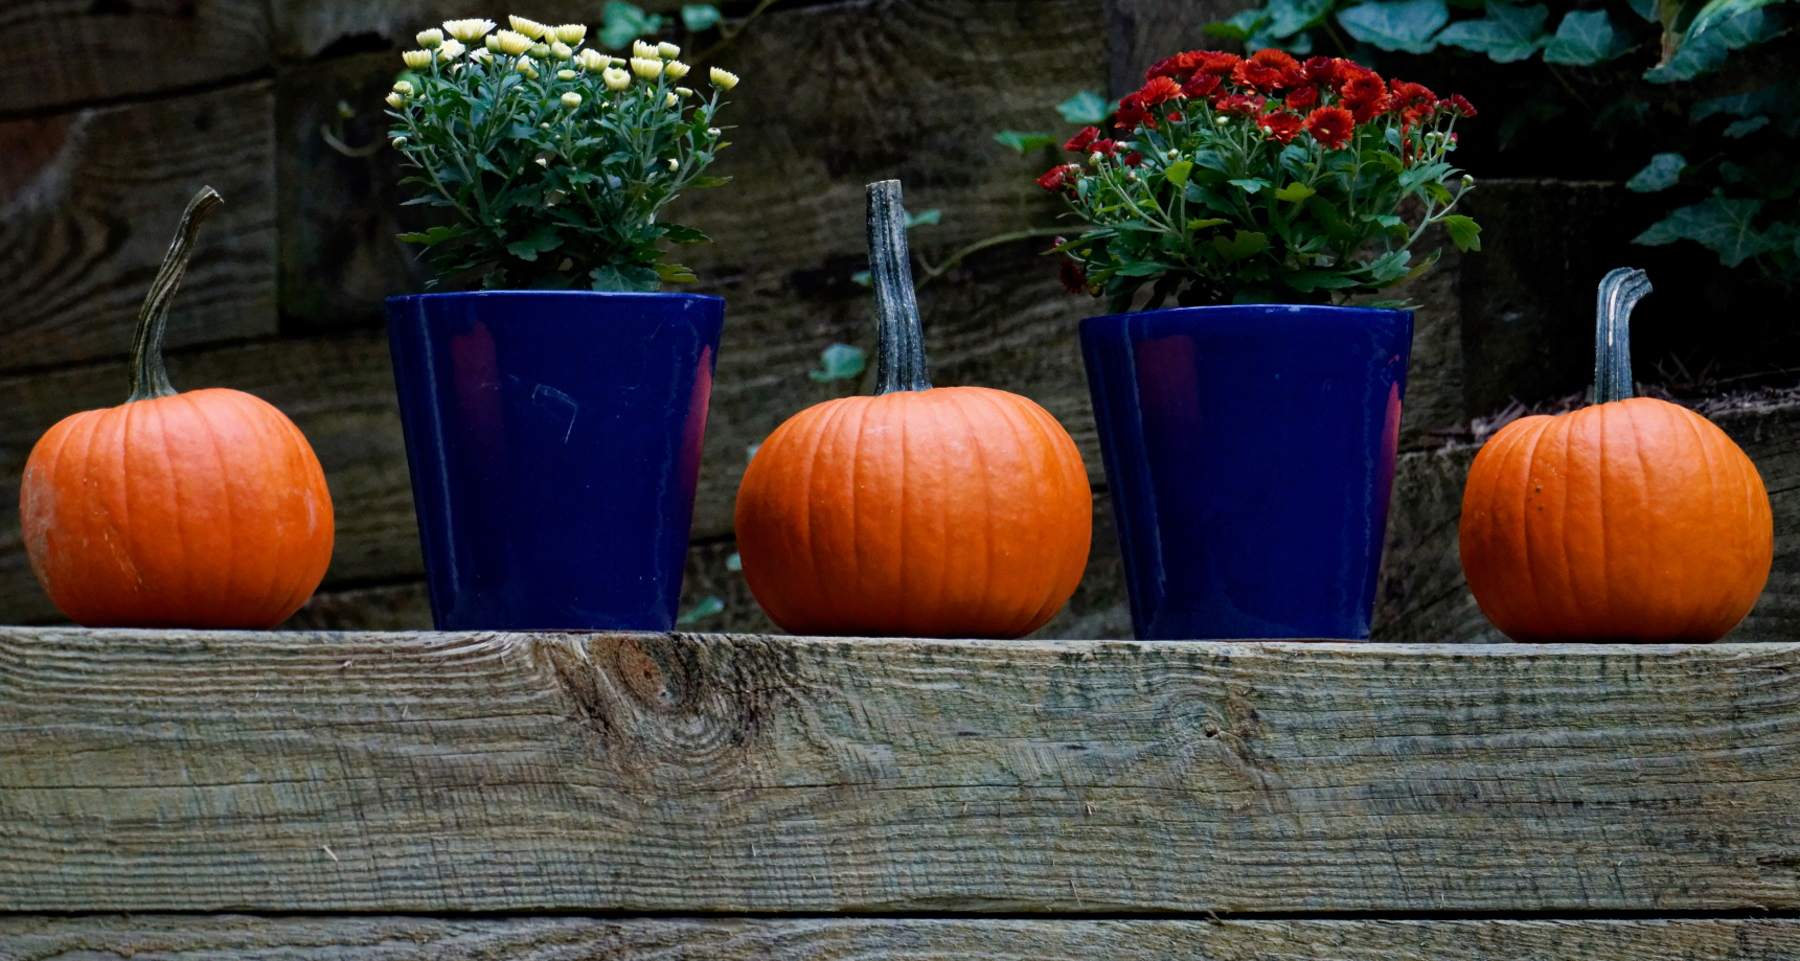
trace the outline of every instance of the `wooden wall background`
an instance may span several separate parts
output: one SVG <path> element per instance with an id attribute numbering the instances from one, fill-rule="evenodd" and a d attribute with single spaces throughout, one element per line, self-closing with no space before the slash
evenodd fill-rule
<path id="1" fill-rule="evenodd" d="M 381 297 L 415 288 L 425 275 L 395 237 L 400 196 L 393 151 L 348 157 L 328 146 L 319 128 L 337 124 L 353 146 L 383 140 L 380 102 L 415 31 L 449 17 L 510 12 L 487 0 L 10 0 L 0 5 L 0 25 L 15 41 L 0 52 L 0 303 L 0 533 L 0 623 L 55 623 L 59 618 L 32 578 L 19 540 L 17 478 L 35 438 L 63 415 L 121 401 L 131 322 L 182 206 L 202 182 L 214 185 L 228 203 L 209 225 L 172 317 L 170 370 L 177 387 L 230 386 L 259 394 L 294 417 L 324 462 L 338 513 L 337 551 L 321 592 L 290 624 L 310 628 L 411 629 L 429 627 L 405 458 L 381 316 Z M 681 217 L 716 238 L 691 258 L 704 290 L 728 297 L 683 606 L 718 596 L 725 609 L 692 625 L 699 630 L 774 631 L 726 560 L 734 552 L 730 511 L 747 450 L 797 409 L 868 385 L 811 381 L 820 350 L 836 341 L 871 346 L 870 297 L 850 276 L 863 267 L 862 186 L 873 179 L 902 178 L 911 209 L 941 208 L 942 224 L 914 231 L 913 247 L 932 259 L 995 232 L 1054 224 L 1059 203 L 1032 184 L 1047 155 L 1023 159 L 990 139 L 994 130 L 1062 128 L 1051 108 L 1082 88 L 1125 93 L 1160 55 L 1208 43 L 1199 28 L 1235 12 L 1242 0 L 783 0 L 714 61 L 744 76 L 727 116 L 738 128 L 717 168 L 737 183 L 687 199 Z M 1617 184 L 1492 181 L 1470 198 L 1487 250 L 1445 260 L 1410 289 L 1419 310 L 1376 637 L 1389 640 L 1492 640 L 1461 579 L 1454 536 L 1471 419 L 1578 390 L 1589 377 L 1592 285 L 1606 269 L 1635 259 L 1622 242 L 1655 217 Z M 1067 638 L 1130 636 L 1123 582 L 1074 330 L 1098 303 L 1064 294 L 1035 241 L 984 250 L 920 293 L 937 384 L 979 383 L 1030 395 L 1061 420 L 1083 448 L 1096 490 L 1094 558 L 1074 602 L 1041 633 Z M 1800 410 L 1776 400 L 1718 401 L 1711 410 L 1758 462 L 1776 502 L 1778 557 L 1769 592 L 1737 638 L 1781 636 L 1790 618 L 1800 562 Z M 600 0 L 553 0 L 517 6 L 537 20 L 599 22 Z"/>

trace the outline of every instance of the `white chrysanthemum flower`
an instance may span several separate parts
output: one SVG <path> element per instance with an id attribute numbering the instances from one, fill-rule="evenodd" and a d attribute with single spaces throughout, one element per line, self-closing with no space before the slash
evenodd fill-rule
<path id="1" fill-rule="evenodd" d="M 407 102 L 407 97 L 399 93 L 395 92 L 387 95 L 385 102 L 392 108 L 399 109 L 405 106 Z"/>
<path id="2" fill-rule="evenodd" d="M 549 57 L 551 52 L 550 47 L 546 44 L 540 42 L 533 45 L 529 50 L 530 55 L 541 60 Z"/>
<path id="3" fill-rule="evenodd" d="M 678 106 L 680 98 L 673 92 L 666 93 L 665 107 L 672 108 Z"/>
<path id="4" fill-rule="evenodd" d="M 511 15 L 508 19 L 513 30 L 534 39 L 542 39 L 550 28 L 543 24 L 515 15 Z"/>
<path id="5" fill-rule="evenodd" d="M 520 57 L 515 67 L 517 72 L 526 76 L 531 79 L 536 79 L 538 74 L 535 68 L 535 62 L 529 57 Z"/>
<path id="6" fill-rule="evenodd" d="M 437 52 L 440 59 L 446 62 L 453 61 L 467 49 L 464 44 L 454 39 L 450 39 L 444 42 Z"/>
<path id="7" fill-rule="evenodd" d="M 716 137 L 720 136 L 722 133 L 722 128 L 710 127 L 706 131 L 709 136 Z"/>
<path id="8" fill-rule="evenodd" d="M 557 41 L 549 47 L 549 53 L 558 60 L 563 61 L 570 60 L 573 56 L 573 49 L 569 46 L 561 41 Z"/>
<path id="9" fill-rule="evenodd" d="M 510 30 L 500 30 L 493 36 L 492 41 L 498 47 L 499 51 L 511 56 L 518 56 L 526 53 L 533 45 L 531 38 L 521 33 Z"/>
<path id="10" fill-rule="evenodd" d="M 572 45 L 579 45 L 585 38 L 588 26 L 580 24 L 564 24 L 555 26 L 552 32 L 558 41 Z"/>
<path id="11" fill-rule="evenodd" d="M 668 166 L 671 171 L 678 170 L 679 168 L 679 164 L 676 158 L 670 157 L 667 161 Z"/>
<path id="12" fill-rule="evenodd" d="M 582 98 L 579 93 L 571 92 L 567 92 L 562 95 L 560 99 L 562 104 L 567 108 L 573 109 L 579 107 L 582 102 Z"/>
<path id="13" fill-rule="evenodd" d="M 655 59 L 659 58 L 658 46 L 634 39 L 632 47 L 632 57 L 643 59 Z"/>
<path id="14" fill-rule="evenodd" d="M 671 60 L 664 65 L 664 72 L 672 79 L 678 80 L 686 76 L 691 70 L 690 66 L 678 60 Z"/>
<path id="15" fill-rule="evenodd" d="M 674 88 L 674 92 L 684 97 L 692 96 L 695 92 L 690 88 L 678 86 Z"/>
<path id="16" fill-rule="evenodd" d="M 631 71 L 641 78 L 647 80 L 654 80 L 662 73 L 663 65 L 660 60 L 639 58 L 634 57 L 629 60 Z"/>
<path id="17" fill-rule="evenodd" d="M 578 71 L 570 69 L 562 69 L 557 72 L 557 77 L 562 80 L 567 81 L 576 79 L 579 75 Z"/>
<path id="18" fill-rule="evenodd" d="M 422 31 L 417 34 L 415 39 L 421 47 L 428 49 L 435 49 L 443 43 L 444 35 L 442 31 L 434 28 Z"/>
<path id="19" fill-rule="evenodd" d="M 657 45 L 657 51 L 661 58 L 668 60 L 672 60 L 680 54 L 681 48 L 675 44 L 668 42 L 662 42 Z"/>
<path id="20" fill-rule="evenodd" d="M 470 60 L 484 64 L 488 64 L 492 62 L 493 56 L 490 50 L 486 48 L 478 48 L 470 53 Z"/>
<path id="21" fill-rule="evenodd" d="M 712 84 L 724 90 L 730 90 L 738 84 L 739 80 L 737 75 L 718 67 L 714 67 L 709 70 Z"/>
<path id="22" fill-rule="evenodd" d="M 409 96 L 414 93 L 414 87 L 409 81 L 401 80 L 395 83 L 392 88 L 394 92 Z"/>
<path id="23" fill-rule="evenodd" d="M 614 91 L 622 91 L 630 85 L 630 75 L 624 70 L 614 67 L 606 67 L 602 73 L 602 78 L 608 88 Z"/>
<path id="24" fill-rule="evenodd" d="M 495 26 L 494 22 L 479 18 L 446 21 L 443 25 L 444 31 L 454 38 L 465 43 L 471 42 L 488 34 Z"/>
<path id="25" fill-rule="evenodd" d="M 600 70 L 610 65 L 610 58 L 589 47 L 581 51 L 575 59 L 583 69 L 590 71 Z"/>
<path id="26" fill-rule="evenodd" d="M 432 52 L 428 50 L 412 50 L 402 53 L 403 61 L 408 68 L 416 70 L 423 69 L 431 63 L 433 58 Z"/>

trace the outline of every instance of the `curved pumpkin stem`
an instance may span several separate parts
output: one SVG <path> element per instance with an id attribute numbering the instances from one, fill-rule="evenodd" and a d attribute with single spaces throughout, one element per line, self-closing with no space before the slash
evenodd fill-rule
<path id="1" fill-rule="evenodd" d="M 168 310 L 173 297 L 183 277 L 201 224 L 224 201 L 211 186 L 203 186 L 189 203 L 183 214 L 175 236 L 138 315 L 132 347 L 133 361 L 129 402 L 173 395 L 177 393 L 168 379 L 162 353 Z"/>
<path id="2" fill-rule="evenodd" d="M 1634 390 L 1630 356 L 1629 317 L 1636 304 L 1653 290 L 1644 270 L 1630 268 L 1617 268 L 1606 275 L 1599 285 L 1597 299 L 1595 363 L 1595 404 L 1628 399 L 1634 396 Z"/>
<path id="3" fill-rule="evenodd" d="M 921 324 L 912 279 L 900 180 L 888 180 L 867 185 L 867 234 L 877 311 L 876 394 L 930 389 Z"/>

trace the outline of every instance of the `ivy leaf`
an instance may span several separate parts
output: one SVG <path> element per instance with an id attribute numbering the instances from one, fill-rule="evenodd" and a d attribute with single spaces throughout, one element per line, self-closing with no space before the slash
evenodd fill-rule
<path id="1" fill-rule="evenodd" d="M 609 264 L 592 269 L 589 274 L 592 279 L 592 289 L 602 291 L 655 292 L 660 288 L 659 277 L 661 266 L 655 269 L 639 264 Z"/>
<path id="2" fill-rule="evenodd" d="M 1270 182 L 1257 178 L 1250 179 L 1233 179 L 1226 182 L 1243 189 L 1246 193 L 1255 194 L 1264 188 L 1272 186 Z"/>
<path id="3" fill-rule="evenodd" d="M 676 620 L 676 624 L 692 624 L 719 614 L 725 610 L 725 604 L 722 599 L 714 595 L 709 595 L 699 601 L 691 608 L 681 613 Z"/>
<path id="4" fill-rule="evenodd" d="M 1657 192 L 1674 186 L 1679 182 L 1680 174 L 1688 165 L 1683 155 L 1679 153 L 1668 152 L 1655 154 L 1648 165 L 1630 178 L 1626 184 L 1627 188 L 1635 192 L 1646 193 Z"/>
<path id="5" fill-rule="evenodd" d="M 1684 44 L 1698 40 L 1709 31 L 1744 14 L 1782 0 L 1709 0 L 1694 17 L 1686 30 L 1683 40 Z"/>
<path id="6" fill-rule="evenodd" d="M 1771 120 L 1766 116 L 1760 116 L 1749 119 L 1735 122 L 1727 126 L 1723 132 L 1727 138 L 1738 139 L 1756 131 L 1770 124 Z"/>
<path id="7" fill-rule="evenodd" d="M 1481 227 L 1471 218 L 1464 215 L 1451 215 L 1443 218 L 1441 222 L 1452 240 L 1461 252 L 1481 251 L 1480 237 Z"/>
<path id="8" fill-rule="evenodd" d="M 1284 39 L 1321 23 L 1334 4 L 1335 0 L 1269 0 L 1264 12 L 1268 14 L 1270 20 L 1261 32 L 1273 39 Z"/>
<path id="9" fill-rule="evenodd" d="M 1689 80 L 1719 68 L 1731 51 L 1769 40 L 1783 32 L 1783 25 L 1780 18 L 1763 9 L 1757 9 L 1742 14 L 1714 27 L 1697 39 L 1690 38 L 1682 44 L 1667 64 L 1651 68 L 1642 75 L 1644 79 L 1653 83 L 1666 83 Z"/>
<path id="10" fill-rule="evenodd" d="M 1690 115 L 1691 122 L 1697 124 L 1712 116 L 1723 115 L 1747 118 L 1762 114 L 1787 115 L 1800 109 L 1800 83 L 1788 84 L 1778 84 L 1745 94 L 1702 101 L 1695 104 Z"/>
<path id="11" fill-rule="evenodd" d="M 709 243 L 711 239 L 698 229 L 683 225 L 666 223 L 664 237 L 672 242 L 685 245 Z"/>
<path id="12" fill-rule="evenodd" d="M 1213 237 L 1211 243 L 1228 263 L 1238 261 L 1265 250 L 1269 247 L 1267 236 L 1263 233 L 1238 230 L 1233 238 L 1228 240 L 1222 236 Z"/>
<path id="13" fill-rule="evenodd" d="M 555 249 L 562 244 L 562 239 L 558 235 L 555 225 L 546 224 L 540 226 L 521 239 L 507 244 L 506 249 L 515 256 L 528 262 L 537 260 L 540 253 Z"/>
<path id="14" fill-rule="evenodd" d="M 1239 41 L 1245 41 L 1264 27 L 1270 20 L 1269 15 L 1260 9 L 1253 8 L 1242 11 L 1225 21 L 1211 23 L 1204 28 L 1205 33 L 1227 39 Z"/>
<path id="15" fill-rule="evenodd" d="M 1275 190 L 1273 195 L 1279 200 L 1288 202 L 1301 203 L 1316 194 L 1317 190 L 1295 180 L 1285 187 Z"/>
<path id="16" fill-rule="evenodd" d="M 1605 10 L 1582 11 L 1577 9 L 1564 16 L 1554 36 L 1545 49 L 1543 59 L 1550 63 L 1586 66 L 1613 59 L 1629 51 L 1632 44 L 1627 36 L 1614 28 Z"/>
<path id="17" fill-rule="evenodd" d="M 643 9 L 623 0 L 608 0 L 602 11 L 603 23 L 598 35 L 601 42 L 611 49 L 623 48 L 639 37 L 657 32 L 665 25 L 665 18 L 659 15 L 647 14 Z"/>
<path id="18" fill-rule="evenodd" d="M 1752 256 L 1774 249 L 1776 244 L 1751 225 L 1764 202 L 1751 199 L 1731 199 L 1715 196 L 1701 203 L 1677 208 L 1666 217 L 1634 238 L 1632 242 L 1645 245 L 1663 245 L 1683 239 L 1693 240 L 1719 253 L 1721 263 L 1733 268 Z"/>
<path id="19" fill-rule="evenodd" d="M 1192 161 L 1180 161 L 1169 165 L 1164 172 L 1166 179 L 1171 183 L 1185 186 L 1189 175 L 1194 165 Z"/>
<path id="20" fill-rule="evenodd" d="M 690 268 L 681 265 L 660 263 L 655 266 L 655 273 L 661 281 L 676 283 L 692 283 L 697 281 L 697 277 Z"/>
<path id="21" fill-rule="evenodd" d="M 439 244 L 471 232 L 465 225 L 458 224 L 449 226 L 435 226 L 424 232 L 402 233 L 398 238 L 404 242 L 422 244 L 428 246 Z"/>
<path id="22" fill-rule="evenodd" d="M 813 381 L 822 383 L 856 378 L 866 369 L 866 356 L 863 350 L 850 344 L 834 343 L 822 350 L 820 357 L 821 369 L 809 371 L 809 376 Z"/>
<path id="23" fill-rule="evenodd" d="M 1490 3 L 1486 9 L 1486 16 L 1478 20 L 1463 20 L 1445 27 L 1436 37 L 1438 42 L 1485 54 L 1496 63 L 1509 63 L 1527 59 L 1550 42 L 1550 37 L 1542 32 L 1549 10 L 1543 3 L 1525 8 L 1503 3 Z"/>
<path id="24" fill-rule="evenodd" d="M 904 228 L 909 229 L 921 225 L 936 225 L 940 223 L 941 213 L 940 209 L 929 209 L 915 216 L 909 212 L 903 210 L 904 218 Z"/>
<path id="25" fill-rule="evenodd" d="M 1444 0 L 1379 0 L 1379 2 L 1364 3 L 1342 11 L 1337 16 L 1338 21 L 1353 38 L 1384 50 L 1423 54 L 1431 52 L 1437 46 L 1431 37 L 1448 22 L 1449 14 Z"/>
<path id="26" fill-rule="evenodd" d="M 722 14 L 718 7 L 713 5 L 684 5 L 680 12 L 681 18 L 686 29 L 692 32 L 698 33 L 716 25 L 722 18 Z"/>
<path id="27" fill-rule="evenodd" d="M 1116 109 L 1116 104 L 1110 104 L 1098 94 L 1084 90 L 1055 107 L 1068 122 L 1084 126 L 1099 126 L 1112 111 Z"/>
<path id="28" fill-rule="evenodd" d="M 1628 4 L 1633 11 L 1648 23 L 1657 24 L 1661 22 L 1658 7 L 1658 0 L 1628 0 Z"/>
<path id="29" fill-rule="evenodd" d="M 1056 138 L 1048 133 L 1028 133 L 1011 130 L 1002 130 L 993 135 L 994 140 L 1023 154 L 1058 143 Z"/>
<path id="30" fill-rule="evenodd" d="M 850 278 L 852 282 L 857 284 L 866 288 L 872 288 L 872 272 L 868 270 L 861 270 L 853 273 Z"/>

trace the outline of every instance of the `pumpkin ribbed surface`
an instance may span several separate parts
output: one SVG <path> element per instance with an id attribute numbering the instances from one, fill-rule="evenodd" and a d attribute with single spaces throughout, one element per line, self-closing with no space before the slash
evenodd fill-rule
<path id="1" fill-rule="evenodd" d="M 779 427 L 761 446 L 746 471 L 736 502 L 736 532 L 744 574 L 756 598 L 777 625 L 803 634 L 1007 638 L 1021 636 L 1045 624 L 1071 596 L 1084 571 L 1091 538 L 1092 501 L 1085 468 L 1073 441 L 1057 421 L 1030 399 L 985 387 L 950 387 L 839 399 L 804 410 Z"/>
<path id="2" fill-rule="evenodd" d="M 1469 475 L 1460 524 L 1460 552 L 1468 583 L 1484 613 L 1506 635 L 1518 641 L 1711 641 L 1723 636 L 1751 610 L 1766 580 L 1772 563 L 1772 516 L 1764 485 L 1752 462 L 1722 430 L 1691 411 L 1656 399 L 1636 398 L 1593 406 L 1564 415 L 1521 418 L 1497 433 L 1477 455 Z"/>
<path id="3" fill-rule="evenodd" d="M 333 510 L 323 471 L 301 432 L 277 409 L 252 395 L 228 389 L 205 389 L 76 414 L 59 422 L 39 440 L 27 461 L 21 495 L 24 538 L 34 572 L 54 603 L 73 621 L 86 626 L 268 628 L 287 618 L 312 594 L 328 567 L 334 540 Z"/>

